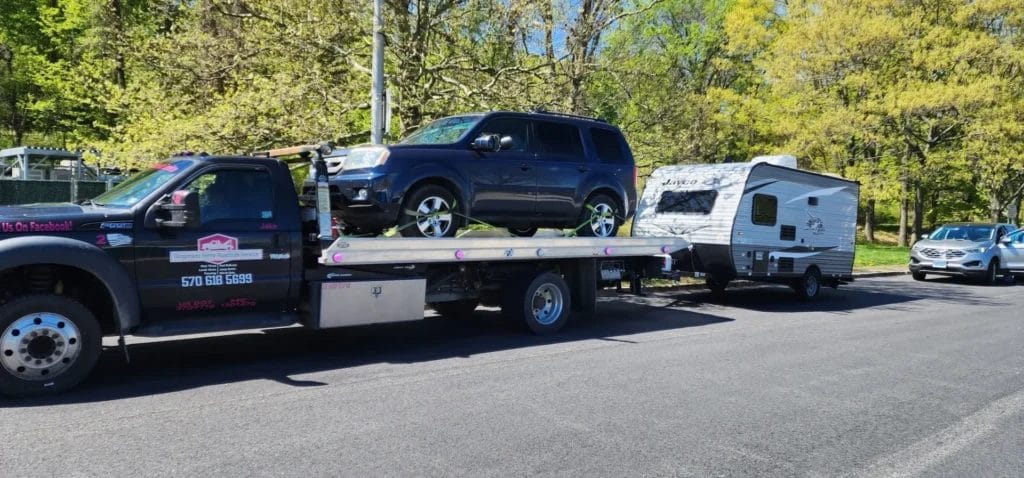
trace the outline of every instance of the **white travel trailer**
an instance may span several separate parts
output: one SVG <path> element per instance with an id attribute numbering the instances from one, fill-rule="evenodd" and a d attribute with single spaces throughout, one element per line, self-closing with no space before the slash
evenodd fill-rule
<path id="1" fill-rule="evenodd" d="M 673 267 L 683 273 L 706 278 L 707 285 L 715 293 L 721 293 L 732 279 L 754 280 L 789 284 L 803 299 L 817 296 L 822 285 L 835 287 L 852 279 L 859 184 L 853 181 L 798 169 L 795 157 L 786 155 L 757 157 L 748 163 L 707 164 L 670 166 L 657 169 L 648 180 L 634 220 L 634 236 L 678 236 L 693 244 L 689 249 L 675 253 Z"/>

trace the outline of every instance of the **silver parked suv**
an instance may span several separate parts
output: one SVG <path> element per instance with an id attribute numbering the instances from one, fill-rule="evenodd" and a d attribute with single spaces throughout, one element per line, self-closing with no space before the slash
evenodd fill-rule
<path id="1" fill-rule="evenodd" d="M 1002 268 L 999 241 L 1017 228 L 1011 224 L 981 223 L 955 223 L 944 225 L 914 244 L 911 250 L 909 268 L 915 280 L 925 280 L 927 274 L 964 276 L 979 279 L 989 284 L 994 283 Z"/>

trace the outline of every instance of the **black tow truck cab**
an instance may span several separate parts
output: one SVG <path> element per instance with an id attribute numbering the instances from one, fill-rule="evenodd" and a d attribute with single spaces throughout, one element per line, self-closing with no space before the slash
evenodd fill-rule
<path id="1" fill-rule="evenodd" d="M 322 157 L 330 150 L 322 144 L 270 151 L 259 156 L 178 156 L 157 164 L 94 199 L 80 203 L 38 204 L 0 207 L 0 393 L 25 396 L 59 392 L 77 385 L 97 363 L 103 336 L 118 336 L 127 356 L 126 335 L 160 336 L 301 324 L 314 328 L 421 319 L 425 303 L 445 317 L 469 317 L 479 304 L 495 306 L 536 334 L 558 332 L 572 311 L 591 312 L 598 282 L 632 278 L 637 292 L 640 277 L 659 273 L 663 255 L 686 247 L 680 239 L 630 238 L 505 238 L 463 239 L 335 238 L 332 233 L 326 167 Z M 290 165 L 280 158 L 292 158 L 312 165 L 318 188 L 312 197 L 298 197 Z"/>

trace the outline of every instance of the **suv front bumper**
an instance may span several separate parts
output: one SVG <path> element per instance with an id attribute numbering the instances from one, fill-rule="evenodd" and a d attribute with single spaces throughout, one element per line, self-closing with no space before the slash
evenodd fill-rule
<path id="1" fill-rule="evenodd" d="M 949 257 L 942 259 L 925 257 L 912 250 L 909 267 L 910 271 L 914 273 L 925 273 L 941 275 L 979 277 L 985 276 L 992 254 L 988 253 L 967 253 L 961 257 Z"/>
<path id="2" fill-rule="evenodd" d="M 394 226 L 397 220 L 400 206 L 398 198 L 392 196 L 387 175 L 381 174 L 361 174 L 355 175 L 334 176 L 328 179 L 332 212 L 345 223 L 361 230 L 373 230 L 384 229 Z M 314 187 L 307 183 L 305 189 L 310 190 Z"/>

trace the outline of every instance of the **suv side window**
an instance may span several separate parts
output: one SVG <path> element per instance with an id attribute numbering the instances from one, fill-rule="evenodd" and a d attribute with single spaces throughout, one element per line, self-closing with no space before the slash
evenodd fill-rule
<path id="1" fill-rule="evenodd" d="M 513 141 L 513 147 L 507 151 L 522 152 L 527 151 L 529 138 L 528 134 L 529 128 L 529 120 L 518 118 L 499 118 L 490 119 L 481 130 L 481 135 L 492 134 L 511 137 Z"/>
<path id="2" fill-rule="evenodd" d="M 571 156 L 579 158 L 583 155 L 583 147 L 579 129 L 574 125 L 544 121 L 534 121 L 535 128 L 537 152 L 546 156 Z"/>
<path id="3" fill-rule="evenodd" d="M 186 189 L 198 192 L 200 201 L 200 218 L 204 225 L 219 221 L 264 221 L 273 219 L 273 188 L 269 172 L 265 170 L 249 169 L 218 169 L 204 173 L 190 182 Z"/>
<path id="4" fill-rule="evenodd" d="M 591 135 L 596 151 L 598 159 L 602 162 L 607 163 L 615 163 L 620 164 L 626 162 L 626 155 L 623 151 L 619 134 L 613 131 L 601 128 L 590 128 Z"/>

